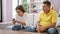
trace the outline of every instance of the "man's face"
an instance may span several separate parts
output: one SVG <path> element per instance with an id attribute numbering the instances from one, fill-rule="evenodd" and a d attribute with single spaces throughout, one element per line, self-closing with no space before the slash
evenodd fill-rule
<path id="1" fill-rule="evenodd" d="M 43 11 L 46 13 L 51 10 L 50 9 L 50 8 L 47 4 L 43 4 L 42 8 L 43 6 Z"/>
<path id="2" fill-rule="evenodd" d="M 16 12 L 19 16 L 23 16 L 23 12 L 21 10 L 17 9 Z"/>

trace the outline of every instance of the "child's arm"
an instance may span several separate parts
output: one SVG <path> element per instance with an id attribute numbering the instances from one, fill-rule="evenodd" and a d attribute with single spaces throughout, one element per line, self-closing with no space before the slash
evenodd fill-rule
<path id="1" fill-rule="evenodd" d="M 23 21 L 19 21 L 17 22 L 25 26 L 27 24 Z"/>
<path id="2" fill-rule="evenodd" d="M 27 24 L 23 21 L 20 21 L 18 22 L 25 26 Z"/>

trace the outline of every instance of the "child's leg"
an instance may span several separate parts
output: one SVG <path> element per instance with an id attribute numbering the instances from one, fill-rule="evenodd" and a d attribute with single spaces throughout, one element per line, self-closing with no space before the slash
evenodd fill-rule
<path id="1" fill-rule="evenodd" d="M 21 25 L 16 25 L 12 27 L 12 30 L 17 30 L 17 31 L 21 29 Z"/>
<path id="2" fill-rule="evenodd" d="M 36 32 L 36 27 L 34 27 L 26 26 L 25 29 L 25 31 L 32 32 Z"/>
<path id="3" fill-rule="evenodd" d="M 36 27 L 32 27 L 31 30 L 32 32 L 36 32 Z"/>

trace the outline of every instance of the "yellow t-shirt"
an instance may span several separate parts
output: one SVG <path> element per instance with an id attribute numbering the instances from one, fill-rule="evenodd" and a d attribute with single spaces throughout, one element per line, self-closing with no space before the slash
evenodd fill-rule
<path id="1" fill-rule="evenodd" d="M 51 9 L 49 13 L 47 14 L 44 13 L 44 11 L 41 11 L 38 16 L 38 21 L 40 21 L 41 25 L 45 27 L 51 25 L 53 23 L 57 22 L 57 15 L 56 11 L 55 11 Z"/>

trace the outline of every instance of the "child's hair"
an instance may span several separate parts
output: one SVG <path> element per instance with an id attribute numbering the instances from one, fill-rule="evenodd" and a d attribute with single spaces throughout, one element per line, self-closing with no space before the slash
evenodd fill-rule
<path id="1" fill-rule="evenodd" d="M 22 11 L 24 14 L 25 11 L 22 5 L 18 5 L 16 8 L 16 11 L 18 9 Z"/>

